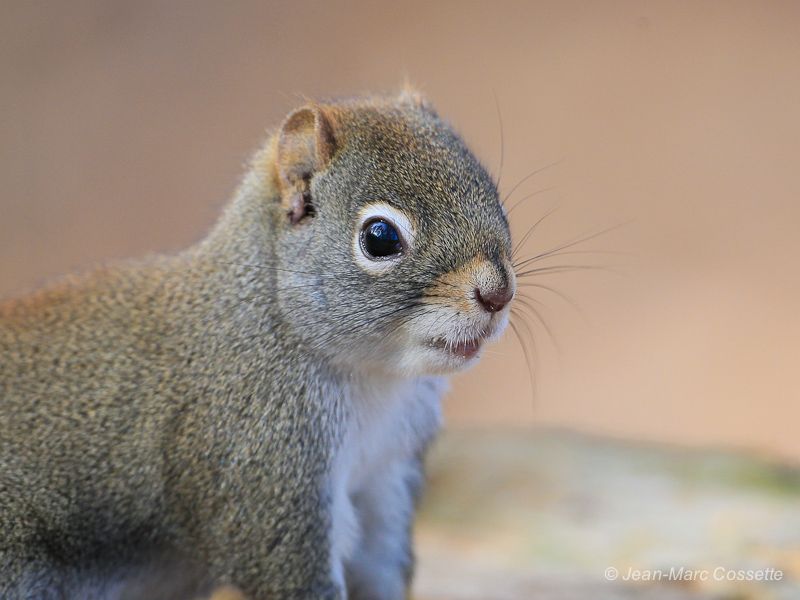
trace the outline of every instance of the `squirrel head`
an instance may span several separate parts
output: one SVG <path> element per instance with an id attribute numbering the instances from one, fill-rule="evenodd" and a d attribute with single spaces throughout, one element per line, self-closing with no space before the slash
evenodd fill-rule
<path id="1" fill-rule="evenodd" d="M 505 327 L 516 284 L 511 261 L 511 236 L 495 182 L 450 126 L 442 120 L 419 94 L 407 90 L 398 97 L 364 98 L 325 104 L 309 104 L 291 113 L 271 141 L 261 172 L 268 173 L 273 198 L 260 200 L 269 204 L 275 239 L 272 247 L 277 302 L 283 319 L 310 349 L 349 371 L 372 370 L 407 376 L 454 372 L 474 362 L 484 344 L 499 336 Z"/>

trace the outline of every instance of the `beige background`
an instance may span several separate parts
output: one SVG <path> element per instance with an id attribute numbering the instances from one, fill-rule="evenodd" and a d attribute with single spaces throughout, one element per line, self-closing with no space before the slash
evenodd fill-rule
<path id="1" fill-rule="evenodd" d="M 521 185 L 511 201 L 543 189 L 511 213 L 517 236 L 555 204 L 561 206 L 525 247 L 528 255 L 618 222 L 634 220 L 622 230 L 587 243 L 587 249 L 631 251 L 631 256 L 574 254 L 548 264 L 623 264 L 621 275 L 593 269 L 542 276 L 536 282 L 559 287 L 583 307 L 580 313 L 548 290 L 526 287 L 550 325 L 561 351 L 531 322 L 538 349 L 535 394 L 531 389 L 525 359 L 511 333 L 471 372 L 457 378 L 447 407 L 451 424 L 559 425 L 618 436 L 696 444 L 743 446 L 800 459 L 799 423 L 800 303 L 800 201 L 800 4 L 791 2 L 416 3 L 200 2 L 4 2 L 0 8 L 0 295 L 16 294 L 67 270 L 119 257 L 180 248 L 202 236 L 234 187 L 247 154 L 300 98 L 396 89 L 407 75 L 463 133 L 494 173 L 498 173 L 500 140 L 494 93 L 501 109 L 505 136 L 502 188 L 507 192 L 531 170 L 561 161 Z"/>

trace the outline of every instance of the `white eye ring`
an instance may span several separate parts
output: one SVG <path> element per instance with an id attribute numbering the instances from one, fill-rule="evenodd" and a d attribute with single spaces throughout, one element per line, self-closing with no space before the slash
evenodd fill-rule
<path id="1" fill-rule="evenodd" d="M 379 273 L 384 272 L 391 268 L 408 253 L 413 246 L 415 238 L 415 229 L 411 221 L 403 212 L 384 202 L 367 205 L 360 210 L 357 221 L 357 225 L 353 239 L 353 255 L 356 263 L 370 273 Z M 362 233 L 366 224 L 378 220 L 382 220 L 393 226 L 400 237 L 404 250 L 398 254 L 376 259 L 367 255 L 362 242 Z"/>

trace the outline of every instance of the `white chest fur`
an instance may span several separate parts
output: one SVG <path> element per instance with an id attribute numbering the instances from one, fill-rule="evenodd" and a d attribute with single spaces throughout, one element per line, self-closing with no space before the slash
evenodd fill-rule
<path id="1" fill-rule="evenodd" d="M 436 433 L 441 422 L 440 399 L 445 387 L 444 379 L 436 377 L 426 377 L 410 380 L 402 380 L 388 384 L 383 380 L 361 381 L 351 385 L 345 393 L 350 413 L 344 438 L 336 453 L 331 474 L 332 480 L 333 506 L 331 536 L 332 564 L 334 577 L 343 583 L 344 566 L 353 555 L 357 544 L 364 543 L 364 537 L 375 533 L 369 531 L 364 516 L 354 502 L 356 496 L 367 496 L 375 509 L 384 512 L 401 512 L 409 509 L 397 487 L 403 483 L 392 479 L 402 479 L 405 468 Z"/>

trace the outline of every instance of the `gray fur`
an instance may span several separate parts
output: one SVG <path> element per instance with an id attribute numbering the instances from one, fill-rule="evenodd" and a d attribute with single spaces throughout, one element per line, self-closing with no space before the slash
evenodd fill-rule
<path id="1" fill-rule="evenodd" d="M 0 598 L 69 598 L 85 595 L 96 580 L 98 597 L 133 597 L 164 572 L 174 573 L 172 584 L 147 593 L 148 598 L 188 597 L 209 586 L 231 582 L 252 598 L 320 599 L 349 597 L 397 599 L 406 593 L 413 563 L 409 537 L 414 504 L 422 482 L 422 455 L 438 427 L 439 370 L 413 373 L 397 367 L 398 333 L 432 301 L 426 295 L 437 280 L 481 254 L 496 266 L 496 278 L 509 278 L 502 264 L 510 252 L 509 230 L 492 181 L 454 132 L 427 107 L 408 99 L 376 99 L 331 104 L 336 150 L 328 165 L 310 174 L 310 198 L 316 213 L 293 225 L 287 217 L 274 160 L 275 137 L 262 149 L 222 218 L 204 241 L 176 256 L 152 258 L 96 271 L 0 306 Z M 368 410 L 382 411 L 383 384 L 401 413 L 399 431 L 385 458 L 358 489 L 347 488 L 361 533 L 337 580 L 331 542 L 339 456 Z M 359 208 L 378 199 L 396 206 L 417 221 L 416 251 L 385 276 L 370 275 L 353 263 L 351 240 Z"/>

